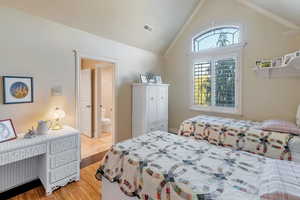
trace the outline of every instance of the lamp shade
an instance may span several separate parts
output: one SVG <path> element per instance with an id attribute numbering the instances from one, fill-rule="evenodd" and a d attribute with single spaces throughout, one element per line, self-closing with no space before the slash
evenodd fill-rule
<path id="1" fill-rule="evenodd" d="M 66 115 L 66 114 L 62 109 L 58 108 L 57 108 L 51 113 L 51 117 L 54 119 L 63 119 Z"/>

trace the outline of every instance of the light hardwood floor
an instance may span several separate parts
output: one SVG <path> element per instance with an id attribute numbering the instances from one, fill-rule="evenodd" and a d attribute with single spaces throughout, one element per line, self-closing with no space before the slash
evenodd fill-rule
<path id="1" fill-rule="evenodd" d="M 100 138 L 90 138 L 82 134 L 81 135 L 81 155 L 82 159 L 83 159 L 96 154 L 100 152 L 103 152 L 109 150 L 112 145 L 113 142 L 112 135 L 111 133 L 102 133 Z"/>
<path id="2" fill-rule="evenodd" d="M 45 192 L 42 186 L 40 186 L 29 191 L 21 194 L 10 199 L 11 200 L 101 200 L 101 187 L 100 189 L 101 183 L 95 177 L 96 170 L 97 170 L 101 162 L 98 162 L 85 168 L 81 169 L 81 177 L 80 181 L 72 183 L 68 185 L 53 192 L 53 194 L 49 196 L 45 196 Z"/>

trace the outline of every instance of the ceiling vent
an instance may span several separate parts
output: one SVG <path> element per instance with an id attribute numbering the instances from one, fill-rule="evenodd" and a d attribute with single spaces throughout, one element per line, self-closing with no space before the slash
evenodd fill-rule
<path id="1" fill-rule="evenodd" d="M 153 28 L 149 25 L 146 24 L 144 27 L 144 29 L 150 32 L 152 32 Z"/>

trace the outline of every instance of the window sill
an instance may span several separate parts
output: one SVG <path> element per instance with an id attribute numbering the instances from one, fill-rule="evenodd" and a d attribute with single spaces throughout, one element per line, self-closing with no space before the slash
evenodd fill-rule
<path id="1" fill-rule="evenodd" d="M 193 106 L 190 106 L 190 110 L 197 111 L 207 112 L 210 113 L 223 114 L 238 115 L 242 115 L 242 112 L 240 110 L 236 109 L 230 109 L 214 107 L 208 107 L 195 105 L 191 105 Z"/>

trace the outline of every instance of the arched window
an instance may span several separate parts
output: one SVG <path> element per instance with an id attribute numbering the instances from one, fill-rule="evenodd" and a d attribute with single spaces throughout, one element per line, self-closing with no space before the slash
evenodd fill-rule
<path id="1" fill-rule="evenodd" d="M 193 60 L 193 66 L 192 75 L 193 85 L 192 89 L 193 91 L 192 104 L 191 109 L 212 112 L 233 113 L 241 113 L 241 100 L 240 96 L 241 80 L 240 82 L 241 74 L 240 70 L 241 44 L 241 35 L 240 28 L 236 26 L 225 26 L 221 27 L 217 27 L 206 31 L 193 38 L 193 52 L 192 56 Z M 211 51 L 203 51 L 208 49 Z"/>
<path id="2" fill-rule="evenodd" d="M 232 45 L 239 44 L 240 42 L 240 32 L 239 27 L 229 26 L 225 26 L 227 27 L 220 27 L 212 29 L 201 34 L 195 38 L 194 37 L 193 44 L 193 50 L 194 52 L 198 52 L 202 50 L 214 48 L 231 46 Z"/>

